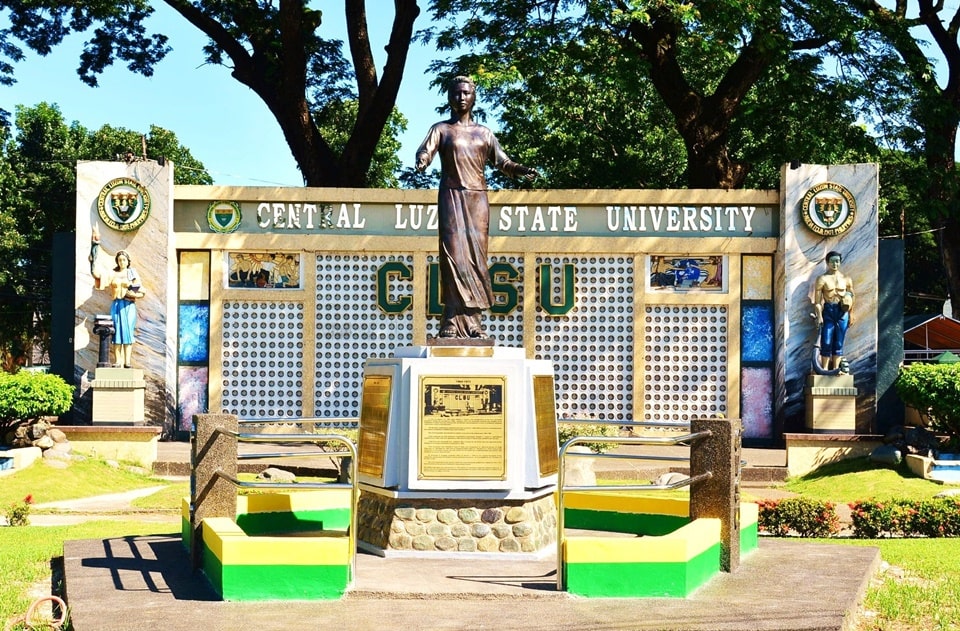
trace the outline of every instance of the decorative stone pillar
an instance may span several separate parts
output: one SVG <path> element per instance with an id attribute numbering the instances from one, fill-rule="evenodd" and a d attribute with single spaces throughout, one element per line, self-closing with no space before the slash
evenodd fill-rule
<path id="1" fill-rule="evenodd" d="M 709 472 L 713 476 L 708 480 L 694 484 L 690 492 L 690 520 L 700 518 L 719 518 L 721 522 L 721 571 L 736 572 L 740 559 L 740 524 L 739 519 L 740 503 L 741 457 L 742 424 L 740 420 L 714 419 L 703 418 L 690 421 L 692 433 L 711 431 L 711 436 L 692 445 L 690 459 L 691 478 Z"/>
<path id="2" fill-rule="evenodd" d="M 237 451 L 238 441 L 235 435 L 227 432 L 237 433 L 239 426 L 237 416 L 222 414 L 201 414 L 194 417 L 195 426 L 191 438 L 191 484 L 190 488 L 191 504 L 191 557 L 194 570 L 202 567 L 202 520 L 209 517 L 223 517 L 236 518 L 237 504 L 237 492 L 233 484 L 219 476 L 220 472 L 228 476 L 236 478 L 238 471 Z"/>

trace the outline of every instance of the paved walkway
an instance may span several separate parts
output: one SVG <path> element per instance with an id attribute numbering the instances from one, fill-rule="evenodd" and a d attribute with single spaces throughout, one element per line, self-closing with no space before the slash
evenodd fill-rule
<path id="1" fill-rule="evenodd" d="M 162 536 L 70 541 L 65 544 L 65 583 L 75 631 L 129 631 L 135 629 L 162 629 L 166 631 L 256 629 L 260 631 L 329 628 L 361 631 L 389 629 L 442 631 L 500 628 L 514 630 L 708 630 L 851 631 L 859 602 L 880 561 L 878 549 L 764 538 L 759 549 L 744 558 L 737 573 L 719 575 L 687 599 L 586 599 L 555 592 L 555 564 L 552 558 L 528 561 L 441 559 L 387 559 L 360 554 L 355 585 L 347 597 L 337 601 L 220 602 L 200 574 L 193 574 L 178 535 Z"/>
<path id="2" fill-rule="evenodd" d="M 168 631 L 255 628 L 259 631 L 332 627 L 347 630 L 487 629 L 493 627 L 521 630 L 612 629 L 850 631 L 865 590 L 880 561 L 878 549 L 763 538 L 758 550 L 744 558 L 737 573 L 719 575 L 687 599 L 583 599 L 556 591 L 556 561 L 552 550 L 535 559 L 421 558 L 383 558 L 368 554 L 358 555 L 356 582 L 346 597 L 337 601 L 242 603 L 219 601 L 202 575 L 193 573 L 179 537 L 179 514 L 137 514 L 134 518 L 170 521 L 170 535 L 68 541 L 64 550 L 66 594 L 75 631 L 119 631 L 158 627 Z M 49 503 L 35 508 L 58 510 L 56 515 L 30 515 L 34 524 L 71 523 L 85 519 L 130 518 L 131 501 L 157 491 L 159 486 L 75 501 Z M 745 450 L 744 459 L 765 468 L 785 466 L 785 454 L 777 450 Z M 642 476 L 651 473 L 650 468 L 625 469 L 621 460 L 598 461 L 601 476 Z M 174 462 L 189 461 L 189 444 L 161 443 L 161 457 Z M 775 484 L 747 484 L 743 493 L 750 498 L 788 495 Z M 277 451 L 277 445 L 256 445 L 262 451 Z M 319 457 L 312 465 L 320 465 L 329 458 Z"/>

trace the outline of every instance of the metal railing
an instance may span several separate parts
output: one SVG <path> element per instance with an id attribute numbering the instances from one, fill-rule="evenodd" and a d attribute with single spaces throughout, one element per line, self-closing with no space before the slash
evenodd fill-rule
<path id="1" fill-rule="evenodd" d="M 675 436 L 655 437 L 640 436 L 622 437 L 600 436 L 580 436 L 572 438 L 564 443 L 559 452 L 558 489 L 557 548 L 557 591 L 564 591 L 563 549 L 565 537 L 565 492 L 569 490 L 582 492 L 659 491 L 674 490 L 690 486 L 703 481 L 711 479 L 712 475 L 709 471 L 668 484 L 566 486 L 565 480 L 566 457 L 586 457 L 598 459 L 619 459 L 688 462 L 691 458 L 680 456 L 663 456 L 644 454 L 607 454 L 597 453 L 585 454 L 575 453 L 567 454 L 571 447 L 588 443 L 606 443 L 620 445 L 649 445 L 672 446 L 682 445 L 689 446 L 712 435 L 710 431 L 692 432 Z M 689 423 L 651 423 L 635 422 L 623 423 L 617 422 L 617 426 L 689 429 Z M 561 419 L 559 423 L 566 423 L 603 425 L 614 425 L 611 423 L 580 419 Z"/>
<path id="2" fill-rule="evenodd" d="M 237 454 L 238 460 L 329 457 L 350 457 L 349 483 L 333 482 L 254 482 L 242 481 L 235 477 L 218 470 L 215 475 L 229 482 L 238 488 L 250 489 L 323 490 L 350 489 L 350 520 L 348 530 L 348 547 L 350 556 L 351 582 L 356 578 L 357 518 L 357 510 L 359 495 L 357 468 L 357 449 L 353 442 L 347 437 L 337 434 L 266 434 L 227 430 L 219 427 L 215 432 L 234 437 L 239 442 L 264 443 L 338 443 L 346 446 L 346 450 L 310 452 L 308 451 L 296 452 L 257 453 Z M 298 423 L 300 419 L 287 421 L 240 420 L 237 425 L 257 425 L 284 422 Z M 195 494 L 195 480 L 192 472 L 191 479 L 191 499 Z M 338 421 L 334 419 L 321 419 L 325 421 Z"/>

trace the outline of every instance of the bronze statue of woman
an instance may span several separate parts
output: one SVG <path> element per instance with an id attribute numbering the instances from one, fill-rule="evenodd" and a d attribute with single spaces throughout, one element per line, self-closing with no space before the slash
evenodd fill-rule
<path id="1" fill-rule="evenodd" d="M 441 177 L 438 202 L 441 297 L 444 307 L 439 332 L 440 338 L 489 338 L 482 327 L 481 312 L 491 306 L 493 299 L 487 256 L 488 232 L 490 213 L 484 169 L 488 162 L 506 175 L 531 180 L 539 176 L 536 170 L 511 161 L 501 148 L 495 136 L 489 129 L 473 121 L 472 112 L 476 98 L 475 84 L 469 77 L 459 76 L 452 80 L 448 88 L 448 96 L 452 114 L 451 118 L 433 125 L 416 153 L 416 169 L 424 172 L 438 152 L 441 160 Z"/>

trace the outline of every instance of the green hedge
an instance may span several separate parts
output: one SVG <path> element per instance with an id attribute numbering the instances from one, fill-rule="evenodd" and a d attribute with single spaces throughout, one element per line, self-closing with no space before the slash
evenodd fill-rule
<path id="1" fill-rule="evenodd" d="M 896 500 L 886 501 L 866 500 L 850 502 L 853 536 L 857 538 L 912 537 L 960 537 L 960 498 L 946 497 L 921 500 Z M 760 532 L 782 537 L 794 534 L 804 537 L 826 538 L 838 534 L 840 530 L 840 520 L 832 503 L 798 497 L 781 500 L 759 500 L 758 528 Z"/>
<path id="2" fill-rule="evenodd" d="M 0 436 L 22 423 L 46 416 L 58 416 L 68 411 L 72 404 L 74 388 L 58 376 L 41 372 L 21 371 L 14 374 L 0 373 Z"/>
<path id="3" fill-rule="evenodd" d="M 960 435 L 960 363 L 950 364 L 927 364 L 915 363 L 901 368 L 895 386 L 898 394 L 905 404 L 929 416 L 932 431 L 951 435 L 956 440 Z"/>
<path id="4" fill-rule="evenodd" d="M 840 532 L 840 521 L 833 503 L 796 497 L 779 500 L 759 500 L 758 531 L 782 537 L 788 536 L 792 532 L 802 537 L 829 537 Z"/>
<path id="5" fill-rule="evenodd" d="M 860 538 L 905 537 L 921 536 L 926 537 L 960 537 L 960 498 L 946 497 L 923 500 L 859 501 L 851 503 L 853 530 L 854 536 Z"/>

